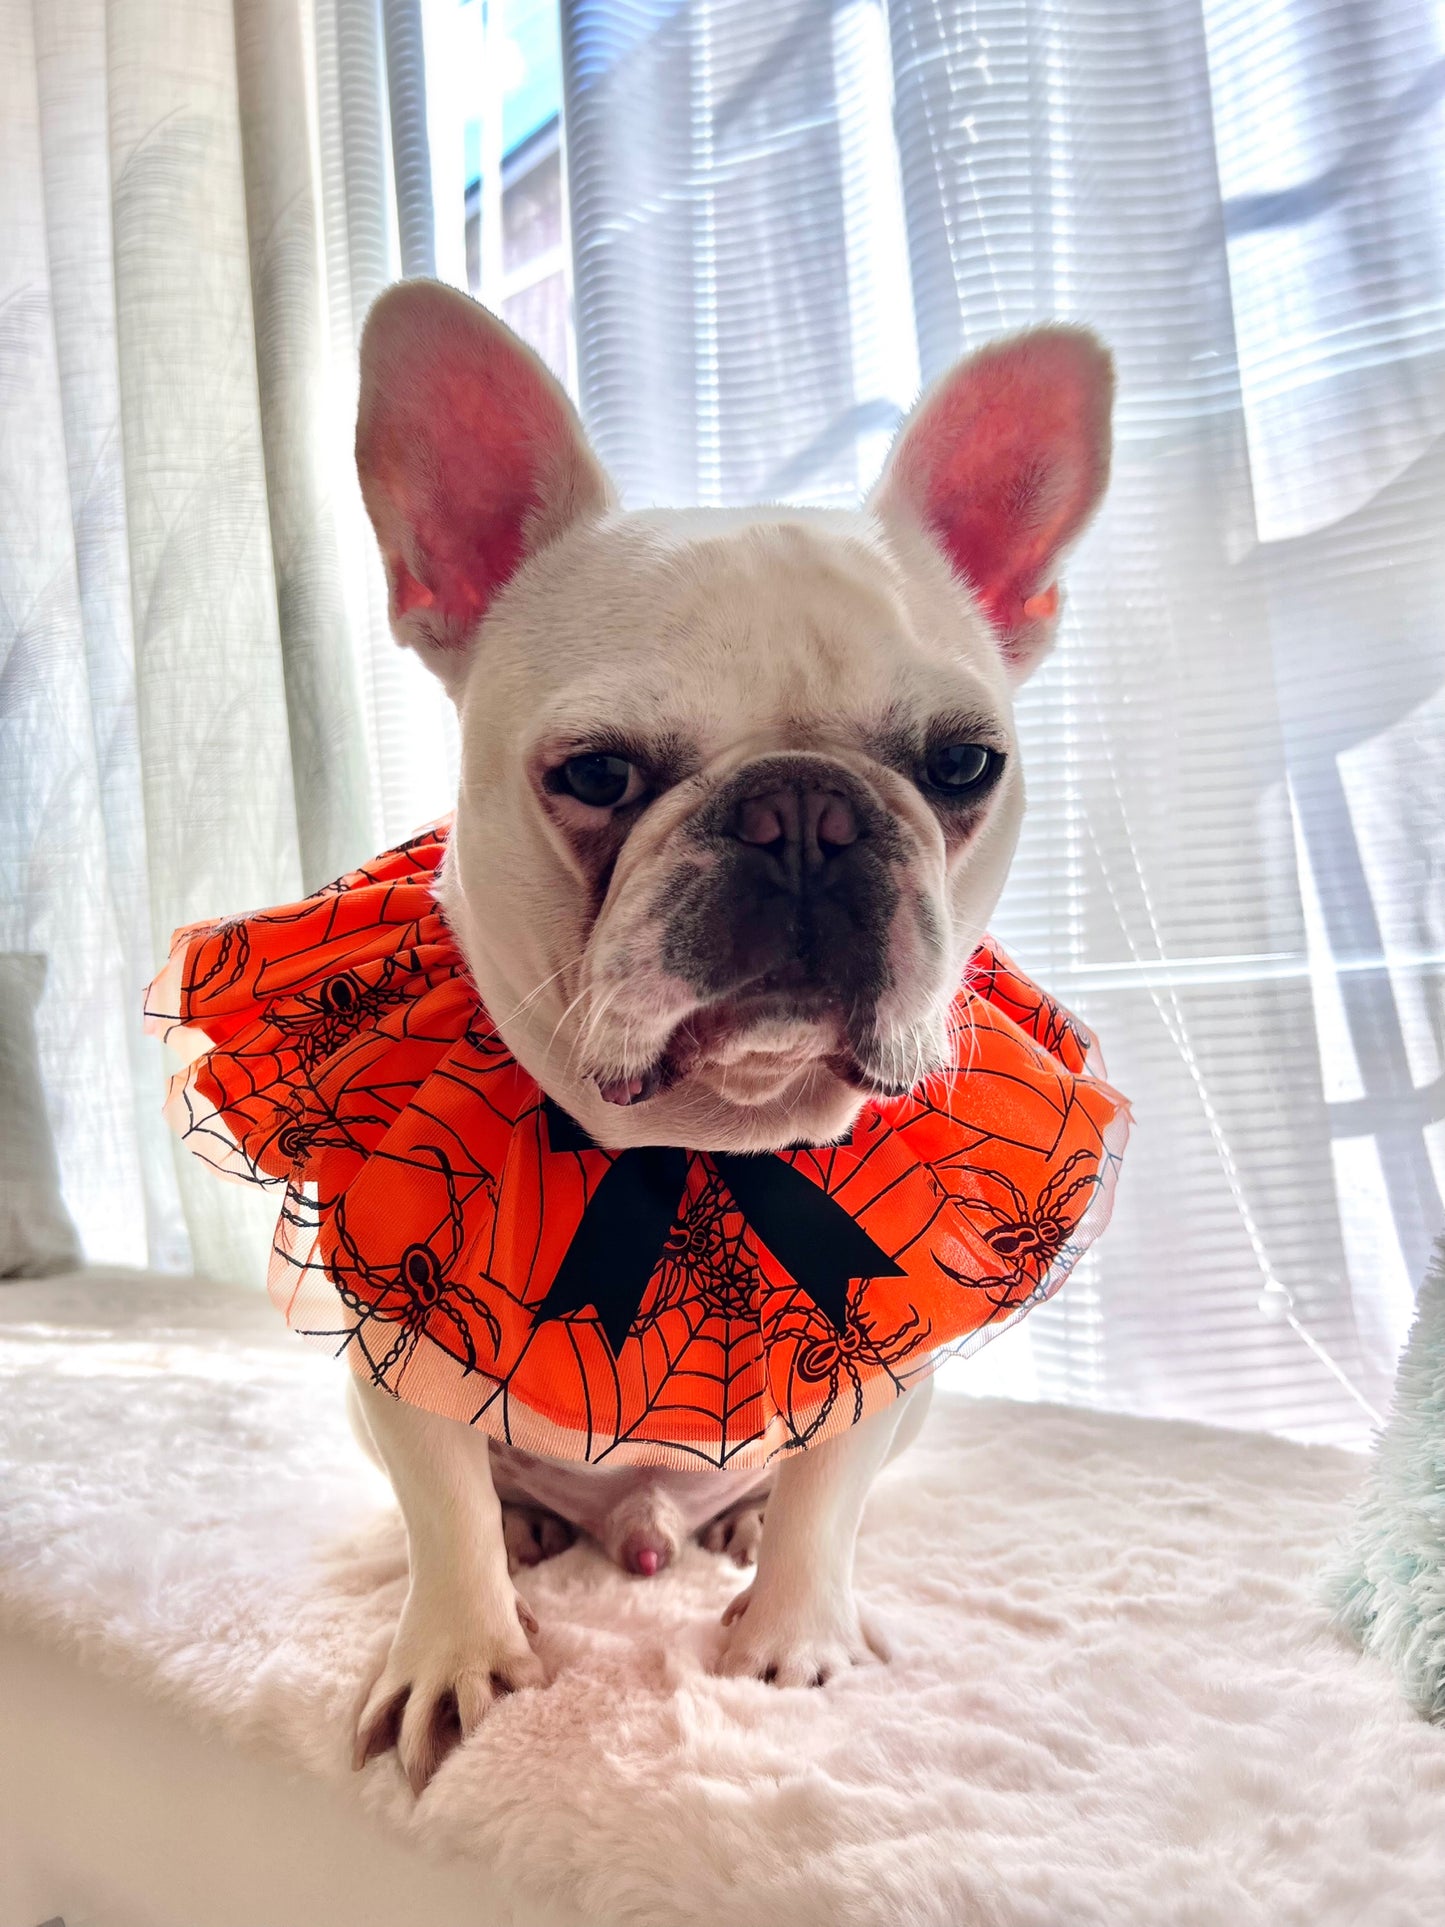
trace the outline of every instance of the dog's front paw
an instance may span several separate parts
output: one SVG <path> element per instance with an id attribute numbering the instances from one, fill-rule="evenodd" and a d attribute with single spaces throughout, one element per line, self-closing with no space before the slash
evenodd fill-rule
<path id="1" fill-rule="evenodd" d="M 494 1699 L 544 1682 L 543 1666 L 528 1642 L 538 1625 L 528 1605 L 514 1594 L 515 1613 L 503 1609 L 501 1601 L 492 1615 L 480 1612 L 474 1599 L 409 1595 L 383 1670 L 367 1695 L 356 1728 L 352 1767 L 357 1769 L 394 1746 L 413 1793 L 420 1795 L 447 1755 L 475 1731 Z"/>
<path id="2" fill-rule="evenodd" d="M 730 1602 L 721 1622 L 728 1630 L 716 1670 L 723 1675 L 758 1678 L 780 1686 L 817 1687 L 848 1667 L 888 1657 L 887 1647 L 878 1631 L 865 1620 L 850 1589 L 842 1588 L 788 1603 L 767 1598 L 756 1582 Z"/>

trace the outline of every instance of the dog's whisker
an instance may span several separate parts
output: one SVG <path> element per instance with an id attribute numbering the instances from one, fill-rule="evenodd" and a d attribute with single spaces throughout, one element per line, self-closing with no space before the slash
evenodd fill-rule
<path id="1" fill-rule="evenodd" d="M 545 1049 L 546 1055 L 550 1058 L 558 1037 L 574 1011 L 588 996 L 588 989 L 585 985 L 566 1005 L 549 1035 Z M 567 1063 L 564 1069 L 564 1074 L 570 1074 L 572 1060 L 576 1047 L 576 1040 L 569 1049 Z"/>
<path id="2" fill-rule="evenodd" d="M 566 1074 L 570 1076 L 580 1056 L 591 1051 L 602 1022 L 624 987 L 620 982 L 611 986 L 599 999 L 594 996 L 568 1050 Z"/>
<path id="3" fill-rule="evenodd" d="M 582 961 L 584 953 L 580 953 L 542 979 L 520 1000 L 506 1016 L 500 1017 L 494 1015 L 493 1021 L 498 1023 L 514 1021 L 526 1012 L 539 996 L 553 983 L 567 972 L 577 967 Z"/>
<path id="4" fill-rule="evenodd" d="M 588 1008 L 579 1024 L 574 1042 L 573 1057 L 579 1052 L 590 1052 L 605 1018 L 621 992 L 621 985 L 613 985 L 599 997 L 594 995 L 589 1001 Z"/>

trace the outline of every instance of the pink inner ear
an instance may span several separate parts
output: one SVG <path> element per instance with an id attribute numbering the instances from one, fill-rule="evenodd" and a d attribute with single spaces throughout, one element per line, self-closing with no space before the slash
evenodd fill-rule
<path id="1" fill-rule="evenodd" d="M 387 565 L 395 615 L 423 614 L 428 639 L 444 646 L 461 646 L 536 540 L 554 532 L 571 512 L 606 490 L 565 397 L 540 362 L 495 320 L 465 298 L 433 284 L 409 283 L 392 290 L 374 309 L 363 343 L 363 389 L 356 450 L 364 491 Z"/>
<path id="2" fill-rule="evenodd" d="M 433 607 L 454 631 L 469 630 L 522 563 L 528 522 L 540 507 L 546 480 L 560 467 L 565 431 L 541 396 L 499 369 L 461 369 L 440 364 L 415 371 L 413 380 L 430 391 L 431 407 L 409 397 L 388 420 L 384 455 L 374 465 L 375 478 L 391 496 L 405 530 L 396 565 L 394 591 L 398 612 Z"/>
<path id="3" fill-rule="evenodd" d="M 1005 641 L 1057 613 L 1058 597 L 1053 579 L 1061 553 L 1082 529 L 1098 502 L 1107 478 L 1112 377 L 1107 354 L 1092 337 L 1078 330 L 1042 330 L 983 351 L 944 380 L 906 429 L 889 469 L 888 487 L 909 502 L 977 596 Z"/>

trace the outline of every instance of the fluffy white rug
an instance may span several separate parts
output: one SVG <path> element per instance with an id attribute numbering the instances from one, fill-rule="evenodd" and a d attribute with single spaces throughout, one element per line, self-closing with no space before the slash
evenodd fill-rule
<path id="1" fill-rule="evenodd" d="M 920 1443 L 876 1488 L 861 1544 L 859 1581 L 892 1630 L 896 1659 L 807 1693 L 712 1678 L 706 1668 L 737 1573 L 696 1549 L 658 1581 L 629 1580 L 583 1547 L 527 1578 L 552 1684 L 502 1704 L 417 1804 L 388 1758 L 353 1781 L 345 1765 L 354 1696 L 400 1605 L 400 1524 L 345 1431 L 338 1371 L 282 1333 L 265 1302 L 215 1288 L 114 1274 L 0 1291 L 0 1625 L 179 1706 L 192 1724 L 329 1779 L 379 1824 L 435 1852 L 466 1857 L 501 1916 L 528 1907 L 629 1927 L 1089 1926 L 1264 1927 L 1420 1927 L 1445 1920 L 1445 1732 L 1413 1719 L 1382 1666 L 1359 1657 L 1328 1631 L 1315 1580 L 1363 1468 L 1358 1459 L 1263 1438 L 1070 1411 L 941 1397 Z"/>

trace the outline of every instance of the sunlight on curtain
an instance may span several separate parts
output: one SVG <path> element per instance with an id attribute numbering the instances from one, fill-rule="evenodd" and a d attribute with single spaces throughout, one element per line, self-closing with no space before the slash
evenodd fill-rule
<path id="1" fill-rule="evenodd" d="M 764 9 L 746 4 L 680 5 L 674 0 L 581 0 L 563 9 L 568 147 L 581 399 L 589 430 L 628 503 L 734 503 L 766 499 L 848 505 L 879 466 L 892 432 L 919 386 L 895 152 L 891 134 L 886 26 L 875 4 L 787 0 Z"/>
<path id="2" fill-rule="evenodd" d="M 432 681 L 386 637 L 383 588 L 350 463 L 357 336 L 368 302 L 396 273 L 393 202 L 382 97 L 381 23 L 373 0 L 15 0 L 0 0 L 0 620 L 0 947 L 47 954 L 39 1039 L 66 1195 L 91 1257 L 260 1275 L 274 1210 L 191 1169 L 162 1127 L 163 1052 L 138 1029 L 139 996 L 177 924 L 279 901 L 321 882 L 446 806 L 454 786 L 451 718 Z"/>
<path id="3" fill-rule="evenodd" d="M 1113 1077 L 1135 1100 L 1138 1124 L 1112 1231 L 1060 1298 L 964 1369 L 970 1384 L 1359 1443 L 1384 1399 L 1445 1180 L 1445 899 L 1442 490 L 1445 393 L 1445 49 L 1439 12 L 1417 0 L 1154 0 L 1122 9 L 1060 0 L 893 0 L 887 9 L 812 0 L 760 9 L 739 0 L 566 0 L 563 7 L 582 402 L 603 453 L 632 501 L 854 500 L 872 474 L 898 408 L 960 353 L 1002 331 L 1056 315 L 1098 326 L 1119 357 L 1118 454 L 1109 507 L 1073 564 L 1062 648 L 1020 703 L 1032 812 L 996 928 L 1026 965 L 1100 1028 Z M 901 182 L 917 361 L 889 255 Z M 893 142 L 880 135 L 891 49 Z"/>

